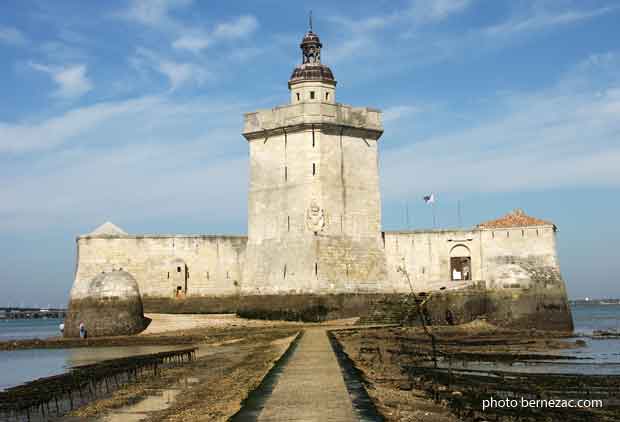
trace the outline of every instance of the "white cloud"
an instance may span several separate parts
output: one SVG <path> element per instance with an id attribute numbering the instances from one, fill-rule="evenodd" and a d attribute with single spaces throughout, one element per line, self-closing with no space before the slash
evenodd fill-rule
<path id="1" fill-rule="evenodd" d="M 405 117 L 408 117 L 420 111 L 419 107 L 404 105 L 399 106 L 395 106 L 387 108 L 383 112 L 383 122 L 390 122 L 398 120 Z"/>
<path id="2" fill-rule="evenodd" d="M 51 118 L 38 123 L 23 123 L 13 124 L 0 122 L 0 154 L 13 154 L 52 149 L 69 142 L 73 141 L 86 132 L 94 130 L 107 120 L 131 112 L 135 114 L 160 101 L 159 99 L 146 97 L 141 99 L 115 103 L 103 103 L 71 110 L 62 115 Z"/>
<path id="3" fill-rule="evenodd" d="M 177 24 L 171 16 L 171 11 L 177 8 L 185 7 L 192 3 L 192 0 L 130 0 L 128 8 L 119 14 L 120 17 L 137 22 L 144 25 L 156 27 L 177 26 Z"/>
<path id="4" fill-rule="evenodd" d="M 179 101 L 164 97 L 144 97 L 127 101 L 100 103 L 94 106 L 77 108 L 67 113 L 41 121 L 16 124 L 0 123 L 0 160 L 5 160 L 3 170 L 12 169 L 0 179 L 0 231 L 21 230 L 35 230 L 56 223 L 84 224 L 92 228 L 105 219 L 139 221 L 143 219 L 196 217 L 208 214 L 212 229 L 205 225 L 205 231 L 217 231 L 218 222 L 244 222 L 246 213 L 247 171 L 246 143 L 239 133 L 238 120 L 242 110 L 249 108 L 227 99 Z M 29 160 L 28 172 L 21 171 L 21 167 L 12 164 L 12 154 L 19 153 Z"/>
<path id="5" fill-rule="evenodd" d="M 485 28 L 483 31 L 487 36 L 507 36 L 530 31 L 542 30 L 557 26 L 570 24 L 604 15 L 618 10 L 618 7 L 605 7 L 591 10 L 577 10 L 543 11 L 536 9 L 530 14 L 524 17 L 516 17 L 502 23 Z"/>
<path id="6" fill-rule="evenodd" d="M 246 37 L 255 31 L 258 27 L 258 21 L 253 15 L 243 15 L 230 22 L 221 23 L 216 26 L 213 32 L 213 36 L 222 39 L 234 39 Z"/>
<path id="7" fill-rule="evenodd" d="M 3 43 L 11 45 L 22 45 L 27 43 L 26 37 L 17 29 L 13 27 L 0 26 L 0 43 Z"/>
<path id="8" fill-rule="evenodd" d="M 184 86 L 192 84 L 200 86 L 204 84 L 208 79 L 210 75 L 203 65 L 197 63 L 187 62 L 179 62 L 162 56 L 146 48 L 139 47 L 136 51 L 136 55 L 129 60 L 132 66 L 142 73 L 146 68 L 153 70 L 163 75 L 168 79 L 170 87 L 170 91 L 174 91 Z"/>
<path id="9" fill-rule="evenodd" d="M 602 79 L 599 70 L 607 73 L 610 69 L 593 69 L 603 63 L 606 68 L 610 66 L 610 55 L 586 59 L 587 66 L 577 66 L 581 71 L 581 84 L 565 83 L 562 79 L 555 87 L 537 93 L 511 94 L 497 100 L 497 109 L 507 109 L 501 118 L 477 122 L 469 128 L 458 132 L 439 134 L 412 144 L 386 150 L 382 157 L 382 183 L 386 197 L 395 198 L 432 189 L 442 192 L 504 192 L 524 190 L 538 190 L 595 186 L 620 187 L 620 145 L 617 141 L 620 130 L 620 80 L 610 81 L 603 90 L 597 83 Z M 405 131 L 412 123 L 402 119 L 398 128 Z M 615 75 L 620 69 L 620 62 L 616 60 Z M 410 177 L 413 168 L 420 177 Z M 570 78 L 575 78 L 574 72 L 569 72 Z"/>
<path id="10" fill-rule="evenodd" d="M 158 64 L 159 71 L 169 79 L 170 85 L 170 89 L 173 91 L 188 83 L 194 83 L 198 85 L 203 85 L 207 78 L 207 73 L 201 66 L 190 63 L 182 63 L 166 60 L 161 60 Z"/>
<path id="11" fill-rule="evenodd" d="M 173 48 L 181 50 L 186 50 L 190 51 L 194 53 L 198 53 L 208 47 L 210 43 L 209 38 L 203 35 L 184 35 L 179 38 L 173 42 Z"/>
<path id="12" fill-rule="evenodd" d="M 452 15 L 457 14 L 462 12 L 470 6 L 471 2 L 470 0 L 420 0 L 414 2 L 410 12 L 415 20 L 420 23 L 431 23 L 440 21 L 445 19 Z"/>
<path id="13" fill-rule="evenodd" d="M 74 65 L 66 67 L 60 67 L 48 66 L 35 63 L 31 63 L 31 67 L 36 70 L 49 74 L 58 86 L 58 88 L 52 95 L 61 99 L 75 99 L 89 92 L 94 86 L 86 74 L 87 69 L 86 65 Z"/>

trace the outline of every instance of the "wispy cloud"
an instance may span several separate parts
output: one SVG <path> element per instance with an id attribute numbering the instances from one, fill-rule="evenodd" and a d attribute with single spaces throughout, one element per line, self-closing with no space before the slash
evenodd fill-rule
<path id="1" fill-rule="evenodd" d="M 192 52 L 197 53 L 205 49 L 209 46 L 211 42 L 206 35 L 184 35 L 179 38 L 175 40 L 172 44 L 173 48 L 180 50 L 187 50 Z"/>
<path id="2" fill-rule="evenodd" d="M 384 193 L 388 197 L 394 198 L 413 193 L 418 194 L 430 189 L 446 192 L 506 192 L 518 190 L 538 190 L 590 186 L 620 186 L 620 145 L 617 140 L 620 129 L 620 77 L 603 88 L 596 85 L 601 76 L 595 63 L 601 63 L 601 58 L 588 58 L 586 67 L 581 67 L 581 79 L 590 81 L 589 86 L 569 84 L 559 81 L 556 87 L 533 93 L 514 93 L 498 99 L 498 107 L 507 109 L 498 119 L 480 120 L 469 128 L 453 133 L 439 134 L 409 145 L 386 150 L 382 159 Z M 407 178 L 413 168 L 425 178 Z M 619 56 L 614 52 L 616 75 L 620 70 Z M 402 120 L 399 127 L 405 128 L 411 123 Z M 609 67 L 610 57 L 605 54 L 604 64 Z"/>
<path id="3" fill-rule="evenodd" d="M 49 66 L 35 63 L 31 63 L 31 67 L 36 70 L 49 74 L 58 86 L 57 90 L 52 95 L 61 99 L 74 99 L 80 97 L 90 91 L 94 86 L 86 74 L 87 70 L 86 65 L 81 64 L 62 67 Z"/>
<path id="4" fill-rule="evenodd" d="M 30 152 L 50 150 L 73 141 L 86 132 L 95 130 L 98 126 L 109 119 L 129 113 L 137 114 L 161 100 L 155 97 L 147 97 L 142 99 L 113 103 L 103 103 L 81 108 L 73 109 L 61 115 L 53 117 L 37 123 L 6 123 L 0 122 L 0 154 L 21 154 Z"/>
<path id="5" fill-rule="evenodd" d="M 620 10 L 619 6 L 613 7 L 606 7 L 588 10 L 564 10 L 550 11 L 535 9 L 528 15 L 519 17 L 515 17 L 505 22 L 487 27 L 483 29 L 483 33 L 488 36 L 508 36 L 530 31 L 534 31 L 548 29 L 556 26 L 572 24 L 577 22 L 591 19 Z"/>
<path id="6" fill-rule="evenodd" d="M 405 117 L 409 117 L 414 114 L 420 111 L 420 108 L 416 106 L 404 105 L 396 106 L 387 108 L 383 112 L 383 122 L 390 122 L 398 120 Z"/>
<path id="7" fill-rule="evenodd" d="M 143 71 L 145 67 L 164 75 L 168 79 L 170 91 L 174 91 L 188 85 L 202 85 L 209 79 L 209 73 L 204 66 L 198 63 L 176 61 L 162 56 L 148 49 L 140 47 L 136 50 L 136 54 L 132 59 L 133 66 Z"/>
<path id="8" fill-rule="evenodd" d="M 258 21 L 253 15 L 243 15 L 230 22 L 224 22 L 217 24 L 213 32 L 213 36 L 217 38 L 226 39 L 237 39 L 246 37 L 254 32 L 258 27 Z"/>
<path id="9" fill-rule="evenodd" d="M 0 43 L 3 43 L 11 45 L 23 45 L 27 43 L 27 39 L 23 33 L 14 27 L 0 26 Z"/>
<path id="10" fill-rule="evenodd" d="M 178 101 L 168 97 L 158 96 L 103 103 L 92 106 L 75 108 L 69 112 L 37 122 L 0 123 L 0 158 L 9 167 L 14 154 L 29 154 L 30 164 L 27 174 L 16 170 L 0 178 L 0 232 L 15 230 L 37 230 L 58 221 L 80 222 L 91 226 L 105 219 L 138 221 L 136 211 L 150 209 L 148 218 L 179 218 L 209 212 L 212 223 L 227 221 L 243 222 L 245 214 L 245 195 L 247 187 L 247 161 L 244 142 L 238 133 L 238 117 L 248 107 L 227 99 Z M 196 195 L 196 182 L 200 181 L 200 195 Z"/>
<path id="11" fill-rule="evenodd" d="M 409 11 L 415 22 L 420 23 L 432 23 L 441 21 L 451 16 L 462 12 L 470 6 L 472 2 L 469 0 L 428 0 L 424 1 L 415 1 Z"/>
<path id="12" fill-rule="evenodd" d="M 191 4 L 193 0 L 130 0 L 128 7 L 116 15 L 119 17 L 145 25 L 155 27 L 179 27 L 172 15 L 172 11 L 176 9 L 185 7 Z"/>

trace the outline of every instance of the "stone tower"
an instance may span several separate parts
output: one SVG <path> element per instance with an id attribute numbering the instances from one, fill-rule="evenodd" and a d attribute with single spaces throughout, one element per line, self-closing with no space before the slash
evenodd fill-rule
<path id="1" fill-rule="evenodd" d="M 368 108 L 359 108 L 336 103 L 336 81 L 330 68 L 321 62 L 321 41 L 311 27 L 301 42 L 302 62 L 294 70 L 289 81 L 290 104 L 246 114 L 243 135 L 248 141 L 250 152 L 250 178 L 248 212 L 248 238 L 245 267 L 241 292 L 244 297 L 274 295 L 284 294 L 320 296 L 379 292 L 385 290 L 386 263 L 381 234 L 381 208 L 378 169 L 378 141 L 383 131 L 380 111 Z M 301 296 L 298 303 L 305 303 Z"/>

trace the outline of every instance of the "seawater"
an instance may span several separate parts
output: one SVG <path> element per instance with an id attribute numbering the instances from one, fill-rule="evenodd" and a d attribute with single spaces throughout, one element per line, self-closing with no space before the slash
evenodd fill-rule
<path id="1" fill-rule="evenodd" d="M 75 366 L 89 364 L 108 359 L 173 350 L 180 347 L 170 346 L 123 346 L 117 347 L 79 348 L 65 349 L 37 349 L 6 351 L 0 351 L 0 391 L 32 380 L 62 373 Z M 20 339 L 49 338 L 60 335 L 59 324 L 63 321 L 59 319 L 26 319 L 22 320 L 0 320 L 0 341 L 8 341 Z"/>
<path id="2" fill-rule="evenodd" d="M 27 319 L 5 320 L 0 320 L 0 341 L 23 339 L 32 339 L 36 338 L 43 339 L 60 335 L 59 326 L 63 319 L 49 318 L 51 319 Z"/>

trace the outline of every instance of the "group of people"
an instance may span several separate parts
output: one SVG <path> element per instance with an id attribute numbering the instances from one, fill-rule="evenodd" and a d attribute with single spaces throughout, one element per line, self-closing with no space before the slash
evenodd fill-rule
<path id="1" fill-rule="evenodd" d="M 79 332 L 80 338 L 85 339 L 87 338 L 87 331 L 85 325 L 83 321 L 80 321 L 79 328 Z M 64 329 L 65 327 L 64 322 L 59 325 L 59 329 L 62 336 L 64 333 Z"/>

